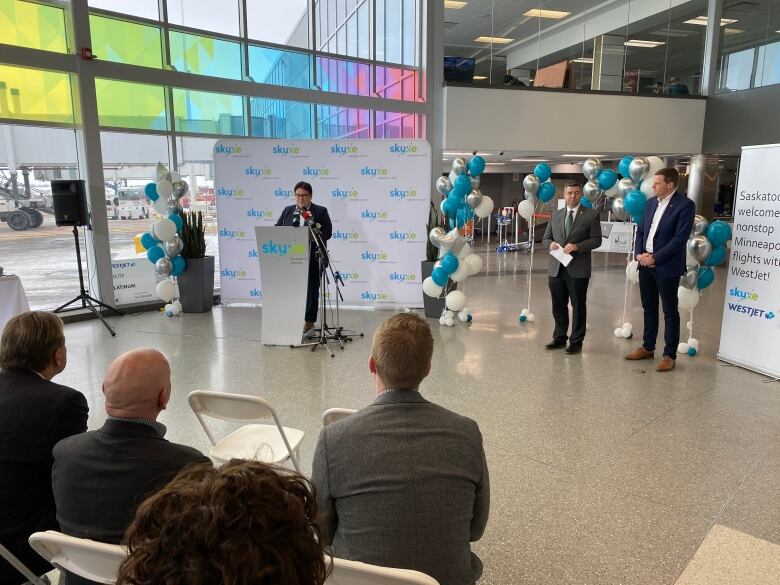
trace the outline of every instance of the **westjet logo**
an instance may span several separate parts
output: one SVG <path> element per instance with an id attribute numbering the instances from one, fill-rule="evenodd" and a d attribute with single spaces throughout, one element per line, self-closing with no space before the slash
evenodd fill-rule
<path id="1" fill-rule="evenodd" d="M 404 200 L 416 198 L 417 194 L 416 190 L 410 189 L 407 190 L 395 188 L 389 191 L 389 196 L 391 199 Z"/>
<path id="2" fill-rule="evenodd" d="M 729 302 L 728 305 L 729 310 L 746 315 L 752 318 L 763 318 L 769 320 L 774 319 L 776 315 L 774 312 L 756 308 L 741 304 L 733 303 Z"/>
<path id="3" fill-rule="evenodd" d="M 412 282 L 417 280 L 417 275 L 413 273 L 407 273 L 391 272 L 388 277 L 390 281 L 397 282 Z"/>
<path id="4" fill-rule="evenodd" d="M 381 177 L 388 176 L 390 171 L 385 167 L 370 167 L 366 165 L 361 170 L 361 176 L 367 176 L 372 178 L 377 177 Z"/>
<path id="5" fill-rule="evenodd" d="M 232 146 L 228 146 L 221 144 L 217 144 L 214 148 L 215 154 L 232 155 L 230 154 L 239 154 L 242 152 L 242 148 L 237 145 Z"/>
<path id="6" fill-rule="evenodd" d="M 290 199 L 294 196 L 292 190 L 288 189 L 277 188 L 273 193 L 274 197 L 277 199 L 281 199 L 283 200 Z"/>
<path id="7" fill-rule="evenodd" d="M 416 240 L 416 233 L 411 231 L 406 232 L 402 232 L 397 230 L 393 230 L 393 231 L 389 233 L 389 239 L 397 241 L 412 241 Z"/>
<path id="8" fill-rule="evenodd" d="M 231 188 L 219 187 L 215 192 L 217 198 L 225 199 L 234 198 L 241 198 L 244 194 L 244 190 L 237 188 Z"/>
<path id="9" fill-rule="evenodd" d="M 410 154 L 416 154 L 418 150 L 416 145 L 402 145 L 395 143 L 389 147 L 389 152 L 395 154 L 403 155 Z"/>
<path id="10" fill-rule="evenodd" d="M 249 166 L 244 171 L 246 176 L 255 177 L 268 176 L 272 176 L 272 169 L 266 166 L 261 168 L 257 167 Z"/>
<path id="11" fill-rule="evenodd" d="M 286 146 L 282 145 L 275 145 L 272 150 L 272 153 L 275 155 L 285 157 L 291 155 L 296 155 L 300 154 L 301 150 L 299 146 L 295 145 Z"/>
<path id="12" fill-rule="evenodd" d="M 302 174 L 303 176 L 314 177 L 326 177 L 330 175 L 330 171 L 327 167 L 315 168 L 309 166 L 303 167 Z"/>
<path id="13" fill-rule="evenodd" d="M 742 290 L 737 287 L 735 287 L 729 290 L 729 296 L 737 298 L 741 300 L 752 301 L 757 301 L 759 297 L 757 293 L 753 292 L 754 291 L 749 292 Z"/>
<path id="14" fill-rule="evenodd" d="M 349 231 L 335 230 L 332 234 L 331 239 L 338 241 L 355 241 L 359 239 L 359 234 L 355 231 Z"/>
<path id="15" fill-rule="evenodd" d="M 366 209 L 361 212 L 360 218 L 371 222 L 376 221 L 388 221 L 390 217 L 389 213 L 383 210 L 374 210 Z"/>
<path id="16" fill-rule="evenodd" d="M 364 291 L 361 295 L 361 299 L 366 301 L 375 302 L 385 302 L 389 300 L 389 293 L 382 291 Z"/>
<path id="17" fill-rule="evenodd" d="M 330 152 L 337 155 L 342 156 L 347 155 L 356 154 L 360 151 L 357 146 L 351 145 L 348 146 L 344 145 L 335 144 L 331 146 Z"/>

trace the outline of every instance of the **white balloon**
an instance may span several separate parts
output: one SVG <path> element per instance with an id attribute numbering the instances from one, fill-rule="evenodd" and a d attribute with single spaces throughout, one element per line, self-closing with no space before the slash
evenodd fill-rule
<path id="1" fill-rule="evenodd" d="M 649 170 L 645 180 L 652 180 L 652 176 L 658 171 L 665 168 L 664 162 L 660 157 L 656 156 L 650 156 L 646 157 L 649 164 Z"/>
<path id="2" fill-rule="evenodd" d="M 467 309 L 464 308 L 464 309 L 459 312 L 458 315 L 458 319 L 462 322 L 467 322 L 468 320 L 468 314 Z"/>
<path id="3" fill-rule="evenodd" d="M 694 338 L 690 338 L 688 341 L 688 345 L 694 348 L 697 352 L 699 349 L 699 343 L 698 339 Z"/>
<path id="4" fill-rule="evenodd" d="M 441 286 L 437 285 L 433 280 L 432 277 L 427 277 L 423 282 L 422 286 L 424 294 L 434 298 L 438 298 L 443 290 Z"/>
<path id="5" fill-rule="evenodd" d="M 458 254 L 458 258 L 459 260 L 463 260 L 467 257 L 472 253 L 472 250 L 470 244 L 466 243 L 465 243 Z"/>
<path id="6" fill-rule="evenodd" d="M 487 195 L 483 195 L 482 201 L 481 201 L 479 206 L 474 210 L 475 215 L 480 218 L 488 217 L 492 212 L 494 207 L 494 203 L 492 199 Z"/>
<path id="7" fill-rule="evenodd" d="M 689 344 L 684 342 L 680 342 L 678 346 L 677 351 L 678 353 L 683 354 L 687 354 L 689 348 Z"/>
<path id="8" fill-rule="evenodd" d="M 698 290 L 687 289 L 681 285 L 678 289 L 678 307 L 682 310 L 691 310 L 695 308 L 699 301 L 699 294 Z"/>
<path id="9" fill-rule="evenodd" d="M 450 274 L 449 277 L 453 282 L 460 282 L 464 280 L 470 276 L 470 272 L 469 265 L 463 261 L 461 261 L 456 271 Z"/>
<path id="10" fill-rule="evenodd" d="M 180 314 L 183 311 L 181 303 L 179 300 L 175 300 L 171 305 L 172 312 L 176 315 Z"/>
<path id="11" fill-rule="evenodd" d="M 628 263 L 626 270 L 626 275 L 629 281 L 633 284 L 638 284 L 639 280 L 639 271 L 638 273 L 639 265 L 636 260 L 633 260 Z"/>
<path id="12" fill-rule="evenodd" d="M 182 179 L 181 178 L 180 174 L 174 171 L 169 172 L 170 177 L 169 179 L 171 183 L 175 183 L 180 181 Z"/>
<path id="13" fill-rule="evenodd" d="M 152 235 L 160 241 L 165 242 L 173 238 L 176 234 L 176 225 L 172 220 L 165 218 L 154 223 L 152 227 Z"/>
<path id="14" fill-rule="evenodd" d="M 622 337 L 622 328 L 616 328 L 613 333 L 614 333 L 615 337 L 623 338 Z"/>
<path id="15" fill-rule="evenodd" d="M 454 312 L 458 312 L 462 310 L 465 306 L 466 300 L 466 295 L 462 291 L 456 290 L 447 294 L 446 299 L 446 305 L 449 310 Z"/>
<path id="16" fill-rule="evenodd" d="M 632 331 L 633 328 L 631 323 L 627 322 L 625 322 L 622 327 L 622 329 L 626 329 L 630 331 Z"/>
<path id="17" fill-rule="evenodd" d="M 627 338 L 629 338 L 632 334 L 632 330 L 629 328 L 625 328 L 625 327 L 621 329 L 622 337 Z"/>
<path id="18" fill-rule="evenodd" d="M 534 322 L 535 320 L 535 314 L 533 313 L 529 313 L 528 312 L 527 317 L 528 322 Z"/>
<path id="19" fill-rule="evenodd" d="M 159 196 L 163 199 L 168 199 L 173 191 L 173 187 L 172 182 L 164 179 L 157 182 L 156 189 Z"/>
<path id="20" fill-rule="evenodd" d="M 174 297 L 176 292 L 176 287 L 173 281 L 166 279 L 157 284 L 156 291 L 159 298 L 167 303 L 171 301 Z"/>
<path id="21" fill-rule="evenodd" d="M 445 309 L 444 314 L 445 317 L 448 318 L 453 318 L 454 316 L 454 312 L 448 309 Z"/>
<path id="22" fill-rule="evenodd" d="M 520 316 L 526 316 L 529 314 L 529 310 L 527 308 L 523 308 L 521 311 Z"/>
<path id="23" fill-rule="evenodd" d="M 524 219 L 529 220 L 534 212 L 534 203 L 527 199 L 520 202 L 518 206 L 518 212 Z"/>
<path id="24" fill-rule="evenodd" d="M 619 194 L 618 187 L 618 183 L 616 182 L 614 186 L 609 189 L 605 191 L 605 196 L 609 198 L 613 198 L 617 196 Z"/>
<path id="25" fill-rule="evenodd" d="M 168 172 L 167 168 L 160 162 L 159 161 L 156 167 L 155 172 L 156 181 L 158 181 L 162 179 L 164 175 L 166 175 Z"/>
<path id="26" fill-rule="evenodd" d="M 468 265 L 470 275 L 474 275 L 480 272 L 483 266 L 483 261 L 480 255 L 472 253 L 463 260 Z"/>
<path id="27" fill-rule="evenodd" d="M 639 190 L 648 198 L 656 196 L 652 188 L 652 175 L 648 175 L 642 182 Z"/>
<path id="28" fill-rule="evenodd" d="M 442 326 L 446 325 L 446 322 L 447 320 L 444 314 L 439 318 L 439 322 Z"/>
<path id="29" fill-rule="evenodd" d="M 454 318 L 452 317 L 447 317 L 444 324 L 448 327 L 453 327 L 454 325 Z"/>

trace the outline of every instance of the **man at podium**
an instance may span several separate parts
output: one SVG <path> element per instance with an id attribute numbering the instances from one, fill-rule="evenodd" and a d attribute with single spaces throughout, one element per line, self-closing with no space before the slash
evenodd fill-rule
<path id="1" fill-rule="evenodd" d="M 301 180 L 295 186 L 294 190 L 295 204 L 285 207 L 275 225 L 280 226 L 290 226 L 307 230 L 310 223 L 318 231 L 324 243 L 330 239 L 332 234 L 332 224 L 326 207 L 312 203 L 313 190 L 311 184 Z M 305 317 L 304 334 L 313 329 L 317 318 L 320 280 L 319 266 L 316 254 L 316 244 L 311 240 L 306 308 Z"/>

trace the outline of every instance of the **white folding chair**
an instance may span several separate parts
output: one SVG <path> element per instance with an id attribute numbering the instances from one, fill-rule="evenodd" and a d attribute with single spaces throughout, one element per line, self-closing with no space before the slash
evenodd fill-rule
<path id="1" fill-rule="evenodd" d="M 33 534 L 28 538 L 31 547 L 54 566 L 95 582 L 110 585 L 116 582 L 119 566 L 126 556 L 127 552 L 124 547 L 70 536 L 52 530 Z"/>
<path id="2" fill-rule="evenodd" d="M 325 411 L 322 415 L 322 425 L 326 426 L 347 417 L 352 414 L 358 411 L 354 409 L 338 408 L 332 408 Z"/>
<path id="3" fill-rule="evenodd" d="M 202 426 L 213 446 L 210 452 L 211 457 L 222 463 L 234 459 L 254 460 L 275 464 L 291 459 L 296 470 L 300 472 L 298 450 L 304 436 L 304 431 L 283 426 L 270 403 L 260 397 L 227 393 L 195 391 L 188 395 L 189 404 Z M 218 441 L 205 422 L 204 417 L 209 417 L 227 421 L 248 423 Z M 273 419 L 274 424 L 259 424 Z"/>
<path id="4" fill-rule="evenodd" d="M 4 546 L 0 543 L 0 557 L 4 558 L 8 563 L 12 566 L 29 582 L 35 585 L 46 585 L 48 584 L 35 574 L 23 563 Z"/>
<path id="5" fill-rule="evenodd" d="M 414 570 L 390 568 L 337 558 L 333 558 L 332 572 L 326 581 L 326 585 L 439 585 L 437 580 L 423 573 Z"/>

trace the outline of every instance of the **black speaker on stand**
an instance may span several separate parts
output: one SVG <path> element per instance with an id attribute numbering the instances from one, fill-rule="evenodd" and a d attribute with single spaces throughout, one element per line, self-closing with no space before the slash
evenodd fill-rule
<path id="1" fill-rule="evenodd" d="M 80 245 L 78 227 L 85 226 L 90 229 L 89 214 L 87 208 L 85 181 L 81 180 L 52 180 L 51 184 L 55 219 L 56 226 L 72 226 L 76 250 L 80 289 L 80 293 L 70 301 L 55 309 L 53 313 L 58 313 L 82 309 L 86 309 L 92 312 L 103 324 L 113 337 L 117 334 L 105 320 L 95 305 L 116 313 L 121 316 L 121 312 L 114 308 L 105 304 L 90 296 L 86 290 L 81 262 Z M 81 306 L 69 307 L 80 300 Z"/>

